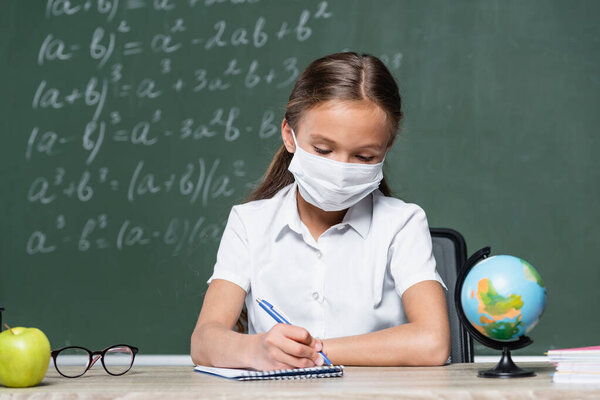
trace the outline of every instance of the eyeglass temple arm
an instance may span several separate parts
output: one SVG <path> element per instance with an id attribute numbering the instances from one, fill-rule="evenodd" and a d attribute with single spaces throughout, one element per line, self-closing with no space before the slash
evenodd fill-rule
<path id="1" fill-rule="evenodd" d="M 95 355 L 92 359 L 92 360 L 90 364 L 87 368 L 89 369 L 90 368 L 101 358 L 101 354 L 99 354 Z"/>
<path id="2" fill-rule="evenodd" d="M 120 347 L 112 347 L 109 349 L 116 351 L 127 351 L 132 352 L 132 349 L 128 346 L 124 346 Z"/>

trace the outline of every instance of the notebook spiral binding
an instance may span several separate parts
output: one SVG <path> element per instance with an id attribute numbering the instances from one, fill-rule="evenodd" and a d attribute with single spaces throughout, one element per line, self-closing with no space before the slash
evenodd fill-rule
<path id="1" fill-rule="evenodd" d="M 317 367 L 298 369 L 292 369 L 268 371 L 252 371 L 246 376 L 239 378 L 239 380 L 284 380 L 305 379 L 320 378 L 339 377 L 343 376 L 343 366 L 323 366 L 321 367 Z"/>

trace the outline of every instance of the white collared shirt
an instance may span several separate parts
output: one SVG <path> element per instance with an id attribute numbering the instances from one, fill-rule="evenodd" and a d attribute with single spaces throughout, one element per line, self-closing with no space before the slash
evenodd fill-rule
<path id="1" fill-rule="evenodd" d="M 255 302 L 257 298 L 265 299 L 287 315 L 293 324 L 307 329 L 312 336 L 324 339 L 368 333 L 408 322 L 401 301 L 402 293 L 417 282 L 434 279 L 444 285 L 435 267 L 430 234 L 425 213 L 419 206 L 384 196 L 378 189 L 349 209 L 342 222 L 330 227 L 316 242 L 298 215 L 296 195 L 297 188 L 295 183 L 283 189 L 270 199 L 254 201 L 233 207 L 221 241 L 213 274 L 207 283 L 215 279 L 225 279 L 239 286 L 247 292 L 245 303 L 248 311 L 248 333 L 266 332 L 277 323 Z"/>

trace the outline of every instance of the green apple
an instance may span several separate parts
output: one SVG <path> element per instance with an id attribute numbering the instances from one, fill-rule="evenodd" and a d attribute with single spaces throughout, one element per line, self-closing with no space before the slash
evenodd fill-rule
<path id="1" fill-rule="evenodd" d="M 15 327 L 4 331 L 0 333 L 0 383 L 5 386 L 10 387 L 27 387 L 36 385 L 41 382 L 45 375 L 48 367 L 51 354 L 50 344 L 46 336 L 41 330 L 34 328 Z"/>

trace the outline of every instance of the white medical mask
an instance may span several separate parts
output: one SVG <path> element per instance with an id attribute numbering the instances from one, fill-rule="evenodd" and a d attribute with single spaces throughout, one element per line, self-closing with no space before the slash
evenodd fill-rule
<path id="1" fill-rule="evenodd" d="M 374 164 L 346 163 L 337 161 L 306 152 L 298 145 L 293 128 L 292 133 L 296 149 L 288 169 L 294 176 L 301 196 L 309 203 L 325 211 L 338 211 L 346 209 L 354 205 L 373 191 L 378 188 L 380 182 L 383 178 L 382 165 L 383 167 L 383 159 L 380 163 Z"/>

